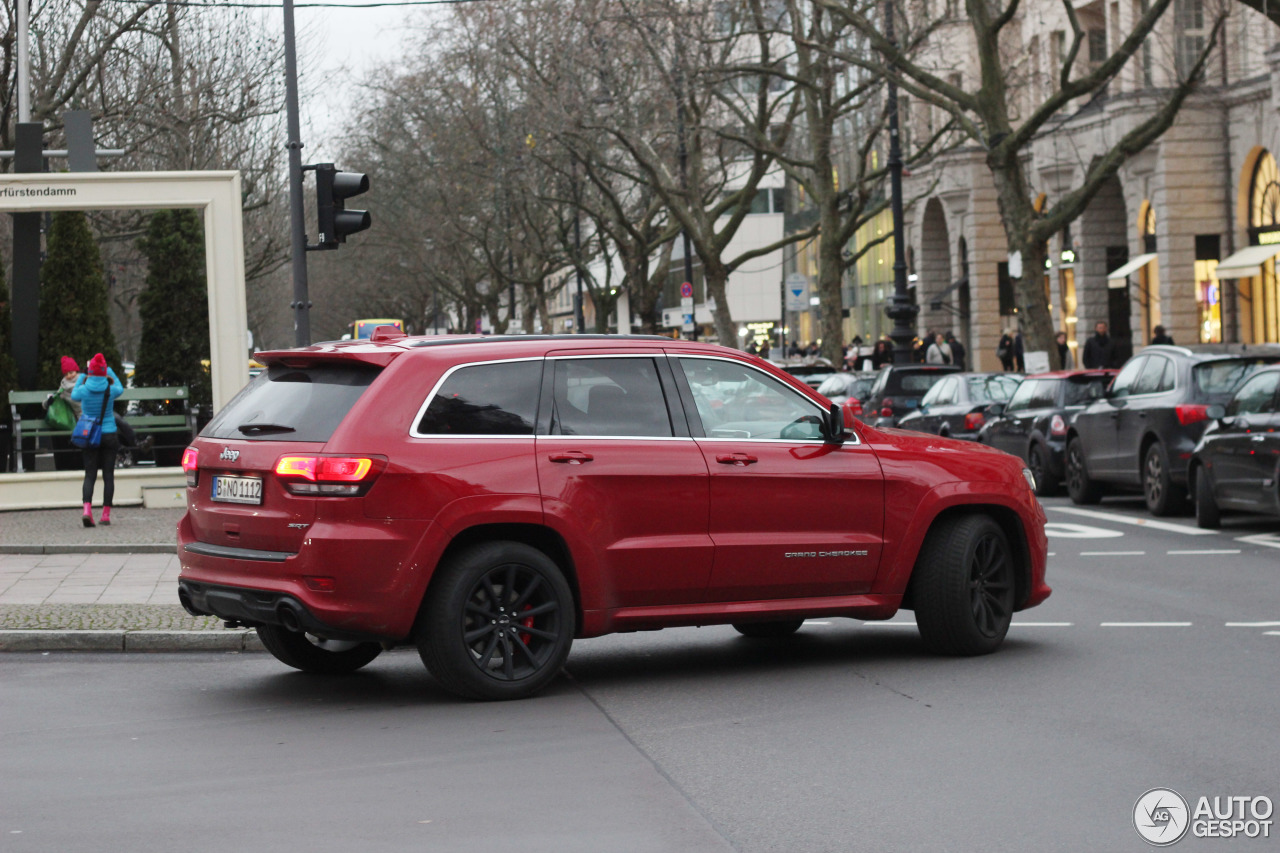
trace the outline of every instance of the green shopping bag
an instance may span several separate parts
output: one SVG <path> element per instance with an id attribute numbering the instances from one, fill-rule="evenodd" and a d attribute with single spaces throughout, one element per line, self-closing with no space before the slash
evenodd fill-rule
<path id="1" fill-rule="evenodd" d="M 77 418 L 70 404 L 60 396 L 55 396 L 50 402 L 46 415 L 46 421 L 51 427 L 66 430 L 70 430 L 74 428 Z"/>

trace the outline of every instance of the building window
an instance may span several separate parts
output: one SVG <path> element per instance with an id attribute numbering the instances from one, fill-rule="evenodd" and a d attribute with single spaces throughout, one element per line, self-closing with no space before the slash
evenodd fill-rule
<path id="1" fill-rule="evenodd" d="M 1222 343 L 1221 288 L 1216 275 L 1216 270 L 1220 256 L 1220 236 L 1216 235 L 1197 235 L 1195 239 L 1196 260 L 1194 265 L 1198 311 L 1198 321 L 1199 342 L 1204 343 Z"/>
<path id="2" fill-rule="evenodd" d="M 1203 4 L 1203 0 L 1175 0 L 1174 15 L 1176 38 L 1175 66 L 1180 79 L 1186 79 L 1190 74 L 1206 45 L 1205 18 Z"/>

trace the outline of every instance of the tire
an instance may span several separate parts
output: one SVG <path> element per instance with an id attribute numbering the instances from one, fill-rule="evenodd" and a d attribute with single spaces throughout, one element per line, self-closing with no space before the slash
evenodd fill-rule
<path id="1" fill-rule="evenodd" d="M 1158 517 L 1177 514 L 1185 508 L 1187 496 L 1185 488 L 1172 483 L 1167 455 L 1162 444 L 1158 441 L 1151 444 L 1144 455 L 1142 473 L 1143 494 L 1149 512 Z"/>
<path id="2" fill-rule="evenodd" d="M 1066 450 L 1065 461 L 1067 490 L 1072 502 L 1078 505 L 1098 504 L 1102 496 L 1102 486 L 1088 476 L 1086 459 L 1081 440 L 1078 436 L 1070 439 Z"/>
<path id="3" fill-rule="evenodd" d="M 917 626 L 926 647 L 937 654 L 964 656 L 988 654 L 1001 645 L 1011 623 L 1015 590 L 1015 563 L 1012 550 L 1001 527 L 986 515 L 970 515 L 941 520 L 930 531 L 917 561 L 912 580 Z"/>
<path id="4" fill-rule="evenodd" d="M 1057 479 L 1050 475 L 1044 448 L 1038 444 L 1032 444 L 1028 452 L 1027 458 L 1028 468 L 1032 473 L 1036 483 L 1035 493 L 1039 497 L 1053 497 L 1059 493 L 1059 483 Z"/>
<path id="5" fill-rule="evenodd" d="M 1220 510 L 1213 495 L 1212 484 L 1204 468 L 1200 467 L 1194 472 L 1195 492 L 1195 515 L 1198 527 L 1205 529 L 1218 529 L 1221 524 L 1221 517 Z"/>
<path id="6" fill-rule="evenodd" d="M 305 672 L 319 674 L 344 674 L 356 671 L 374 660 L 383 651 L 379 643 L 328 640 L 306 633 L 291 631 L 279 625 L 261 625 L 255 629 L 265 648 L 282 663 Z"/>
<path id="7" fill-rule="evenodd" d="M 733 623 L 732 627 L 739 633 L 745 637 L 756 639 L 778 639 L 792 636 L 803 624 L 803 619 L 780 621 L 743 623 Z"/>
<path id="8" fill-rule="evenodd" d="M 424 664 L 445 689 L 461 697 L 488 701 L 518 699 L 534 695 L 556 677 L 567 659 L 575 630 L 574 597 L 561 571 L 543 552 L 518 542 L 491 542 L 466 548 L 442 564 L 430 590 L 416 644 Z"/>

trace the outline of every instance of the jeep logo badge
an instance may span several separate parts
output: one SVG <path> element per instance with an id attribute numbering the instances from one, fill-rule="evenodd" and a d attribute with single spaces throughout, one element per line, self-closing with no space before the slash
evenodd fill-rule
<path id="1" fill-rule="evenodd" d="M 238 460 L 240 453 L 238 450 L 233 450 L 228 447 L 222 451 L 219 458 L 222 460 L 234 462 Z"/>

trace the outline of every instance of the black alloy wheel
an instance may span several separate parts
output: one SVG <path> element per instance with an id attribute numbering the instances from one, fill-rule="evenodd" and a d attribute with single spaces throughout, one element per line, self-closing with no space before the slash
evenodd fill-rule
<path id="1" fill-rule="evenodd" d="M 1069 441 L 1066 451 L 1065 465 L 1067 489 L 1072 502 L 1078 505 L 1097 504 L 1102 496 L 1102 487 L 1088 476 L 1083 446 L 1079 437 L 1073 437 Z"/>
<path id="2" fill-rule="evenodd" d="M 305 672 L 319 674 L 343 674 L 356 671 L 375 659 L 383 650 L 380 644 L 372 642 L 359 642 L 325 639 L 312 634 L 291 630 L 278 625 L 262 625 L 257 627 L 256 631 L 265 648 L 282 663 Z"/>
<path id="3" fill-rule="evenodd" d="M 573 596 L 559 568 L 541 551 L 517 542 L 493 542 L 465 549 L 444 564 L 430 594 L 418 640 L 419 651 L 425 665 L 448 691 L 470 699 L 501 700 L 528 697 L 547 685 L 559 672 L 568 655 L 575 628 Z"/>
<path id="4" fill-rule="evenodd" d="M 1186 493 L 1184 489 L 1175 485 L 1172 481 L 1167 455 L 1162 444 L 1157 441 L 1149 446 L 1143 459 L 1143 492 L 1148 510 L 1155 516 L 1166 516 L 1175 514 L 1182 510 L 1186 502 Z"/>
<path id="5" fill-rule="evenodd" d="M 1031 472 L 1036 484 L 1035 494 L 1039 497 L 1052 497 L 1058 494 L 1059 488 L 1058 482 L 1049 472 L 1049 468 L 1046 459 L 1046 451 L 1038 444 L 1032 444 L 1027 457 L 1028 468 Z"/>
<path id="6" fill-rule="evenodd" d="M 952 655 L 976 655 L 990 653 L 999 647 L 1008 631 L 1015 605 L 1015 558 L 1003 529 L 985 514 L 945 518 L 931 529 L 917 562 L 912 581 L 918 630 L 927 648 L 936 653 Z"/>

